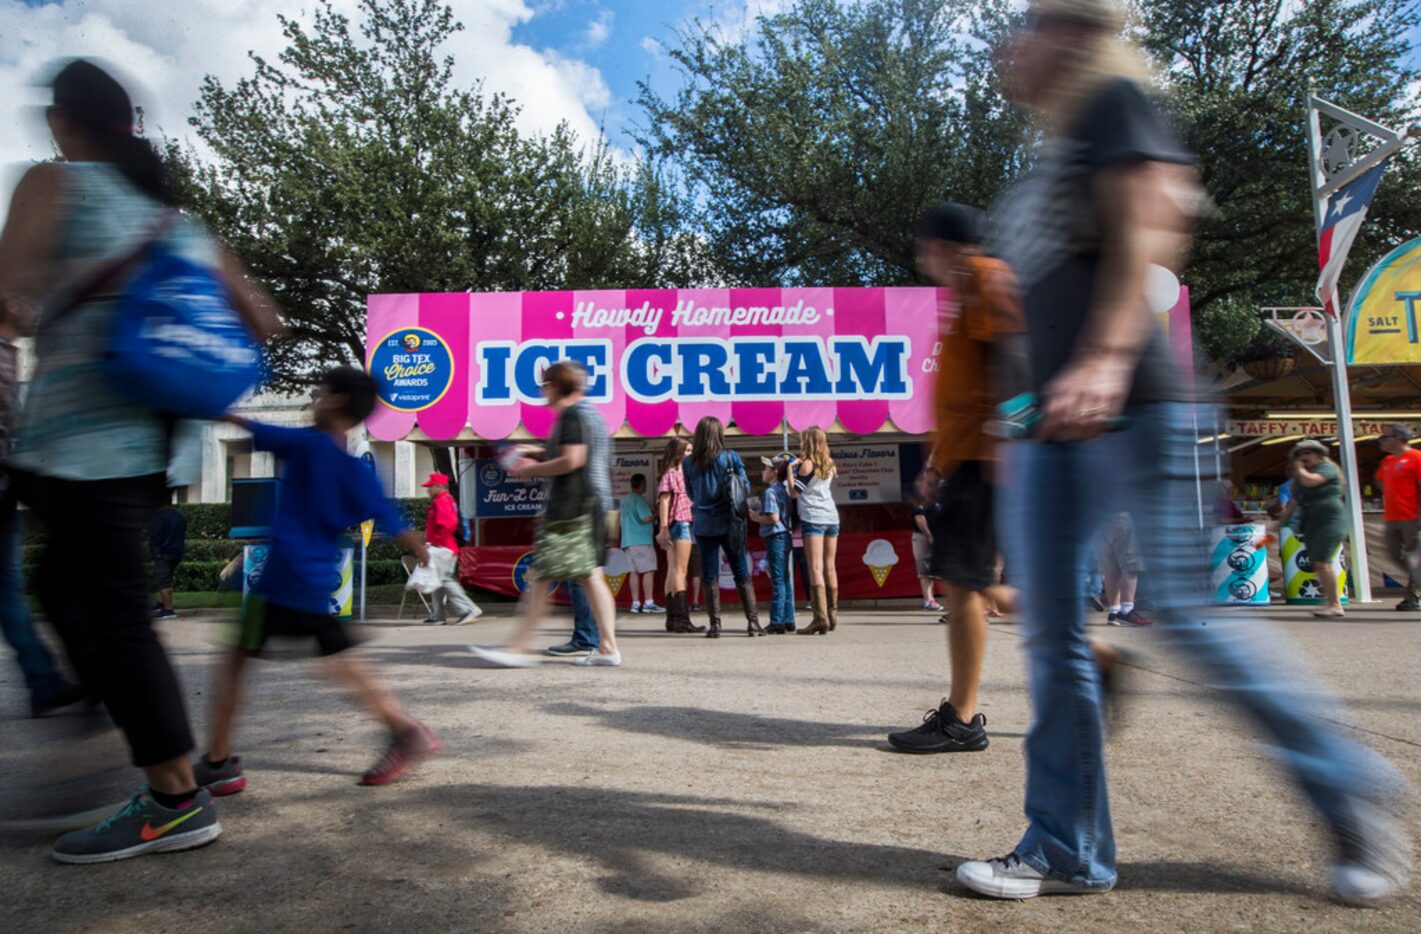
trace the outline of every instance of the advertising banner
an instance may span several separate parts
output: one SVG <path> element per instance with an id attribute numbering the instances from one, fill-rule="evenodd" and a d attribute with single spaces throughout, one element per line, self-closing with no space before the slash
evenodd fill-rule
<path id="1" fill-rule="evenodd" d="M 839 542 L 838 567 L 841 599 L 863 599 L 921 597 L 912 554 L 911 531 L 900 531 L 842 534 Z M 527 574 L 533 558 L 532 546 L 480 546 L 461 549 L 459 570 L 461 583 L 487 592 L 515 597 L 521 595 L 528 585 Z M 761 564 L 765 551 L 763 541 L 753 535 L 750 540 L 750 560 L 755 591 L 760 601 L 768 604 L 771 594 L 769 575 Z M 625 585 L 625 556 L 617 549 L 609 549 L 608 572 L 618 585 L 617 603 L 624 605 L 630 603 L 630 588 Z M 720 583 L 724 603 L 733 603 L 737 600 L 730 571 L 723 561 Z M 664 580 L 666 553 L 657 548 L 659 568 L 656 578 L 658 589 Z M 796 569 L 796 588 L 803 597 L 806 584 Z"/>
<path id="2" fill-rule="evenodd" d="M 898 444 L 876 445 L 833 445 L 832 454 L 838 473 L 831 488 L 835 501 L 842 504 L 901 502 L 903 487 L 902 462 Z"/>
<path id="3" fill-rule="evenodd" d="M 1261 543 L 1267 531 L 1263 524 L 1240 524 L 1214 527 L 1214 544 L 1211 554 L 1211 581 L 1213 588 L 1213 602 L 1217 605 L 1268 605 L 1269 599 L 1267 550 Z"/>
<path id="4" fill-rule="evenodd" d="M 521 426 L 544 438 L 554 418 L 541 397 L 541 371 L 559 359 L 576 359 L 590 372 L 589 400 L 599 407 L 612 432 L 625 426 L 642 436 L 660 436 L 712 414 L 750 434 L 774 433 L 786 420 L 793 430 L 841 422 L 848 431 L 868 435 L 889 423 L 908 433 L 924 433 L 932 427 L 931 384 L 939 306 L 950 294 L 941 289 L 900 288 L 697 289 L 371 295 L 368 300 L 367 364 L 379 387 L 380 403 L 368 422 L 371 435 L 384 441 L 402 438 L 417 427 L 427 438 L 446 441 L 468 430 L 481 439 L 505 439 Z"/>
<path id="5" fill-rule="evenodd" d="M 1421 365 L 1421 269 L 1421 237 L 1401 245 L 1384 257 L 1370 269 L 1353 295 L 1346 323 L 1346 362 L 1350 365 Z"/>
<path id="6" fill-rule="evenodd" d="M 522 479 L 509 476 L 496 459 L 478 459 L 475 464 L 475 498 L 474 515 L 478 519 L 523 517 L 535 518 L 543 513 L 545 503 L 544 482 L 540 479 Z"/>
<path id="7" fill-rule="evenodd" d="M 1285 601 L 1289 604 L 1317 605 L 1321 603 L 1321 590 L 1303 539 L 1297 535 L 1291 527 L 1284 526 L 1281 533 L 1280 548 L 1283 569 Z M 1341 603 L 1348 603 L 1347 591 L 1346 551 L 1345 546 L 1337 561 L 1341 570 L 1339 574 L 1339 588 L 1342 594 Z"/>

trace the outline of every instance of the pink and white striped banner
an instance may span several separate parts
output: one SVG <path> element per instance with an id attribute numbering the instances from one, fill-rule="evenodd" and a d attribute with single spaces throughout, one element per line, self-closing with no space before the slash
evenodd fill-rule
<path id="1" fill-rule="evenodd" d="M 480 439 L 506 439 L 521 423 L 532 435 L 545 436 L 552 423 L 539 391 L 543 369 L 560 359 L 578 360 L 589 370 L 589 399 L 599 406 L 613 432 L 624 426 L 645 437 L 692 430 L 701 417 L 712 414 L 750 434 L 776 434 L 785 422 L 794 430 L 840 423 L 849 431 L 866 435 L 888 426 L 912 433 L 924 433 L 932 426 L 932 373 L 939 293 L 933 288 L 772 288 L 374 295 L 368 298 L 367 363 L 379 386 L 381 403 L 368 421 L 371 434 L 382 441 L 405 438 L 416 428 L 432 440 L 452 440 L 467 429 Z"/>

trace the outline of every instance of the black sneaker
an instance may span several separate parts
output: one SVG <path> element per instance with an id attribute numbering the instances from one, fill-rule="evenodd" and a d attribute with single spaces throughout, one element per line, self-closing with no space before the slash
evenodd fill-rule
<path id="1" fill-rule="evenodd" d="M 92 828 L 64 834 L 53 846 L 52 855 L 59 862 L 75 864 L 106 862 L 130 858 L 151 852 L 184 850 L 202 846 L 216 839 L 222 833 L 210 792 L 200 788 L 193 798 L 177 809 L 170 809 L 156 803 L 144 787 L 121 809 Z"/>
<path id="2" fill-rule="evenodd" d="M 888 739 L 891 745 L 900 751 L 911 753 L 935 753 L 985 750 L 989 743 L 985 727 L 985 716 L 978 712 L 969 723 L 962 721 L 953 707 L 943 698 L 939 708 L 928 710 L 921 725 L 914 729 L 889 734 Z"/>
<path id="3" fill-rule="evenodd" d="M 1095 612 L 1104 612 L 1107 608 L 1101 598 L 1093 594 L 1086 596 L 1086 604 L 1089 609 Z"/>
<path id="4" fill-rule="evenodd" d="M 41 700 L 33 701 L 31 705 L 31 716 L 36 718 L 45 716 L 55 711 L 84 701 L 88 696 L 88 692 L 81 686 L 63 682 L 61 686 Z"/>
<path id="5" fill-rule="evenodd" d="M 178 614 L 173 610 L 162 609 L 161 607 L 153 613 L 153 619 L 158 620 L 173 620 L 178 618 Z"/>
<path id="6" fill-rule="evenodd" d="M 551 646 L 545 650 L 547 655 L 560 657 L 569 656 L 580 656 L 596 650 L 595 646 L 569 641 L 563 644 Z"/>
<path id="7" fill-rule="evenodd" d="M 1396 611 L 1411 612 L 1421 611 L 1421 604 L 1409 599 L 1404 599 L 1395 606 Z"/>

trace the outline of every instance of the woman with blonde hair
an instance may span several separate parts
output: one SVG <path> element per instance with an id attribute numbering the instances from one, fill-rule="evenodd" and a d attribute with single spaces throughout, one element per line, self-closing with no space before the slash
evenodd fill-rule
<path id="1" fill-rule="evenodd" d="M 1319 441 L 1308 439 L 1295 445 L 1290 453 L 1289 471 L 1294 483 L 1294 497 L 1302 514 L 1301 524 L 1308 555 L 1322 593 L 1323 607 L 1312 615 L 1321 618 L 1344 617 L 1339 590 L 1339 557 L 1347 532 L 1348 524 L 1343 498 L 1340 469 L 1328 456 L 1328 449 Z"/>
<path id="2" fill-rule="evenodd" d="M 689 565 L 693 543 L 692 530 L 692 504 L 687 492 L 682 466 L 690 448 L 689 439 L 677 437 L 667 441 L 658 465 L 660 476 L 657 498 L 660 529 L 658 542 L 668 555 L 665 589 L 667 604 L 666 628 L 667 632 L 684 633 L 704 632 L 704 627 L 693 624 L 690 618 L 687 589 Z"/>
<path id="3" fill-rule="evenodd" d="M 1040 116 L 1045 137 L 1029 169 L 1005 195 L 995 212 L 993 252 L 1016 272 L 1030 347 L 1028 377 L 1041 416 L 1030 437 L 1006 446 L 1001 526 L 1014 579 L 1020 588 L 1033 722 L 1026 736 L 1025 832 L 1004 857 L 961 862 L 956 875 L 967 888 L 998 899 L 1108 892 L 1117 882 L 1116 851 L 1104 758 L 1101 680 L 1085 629 L 1082 569 L 1101 525 L 1114 511 L 1129 510 L 1136 521 L 1159 637 L 1198 662 L 1208 683 L 1249 714 L 1331 832 L 1331 889 L 1341 900 L 1371 904 L 1399 893 L 1407 877 L 1409 848 L 1398 816 L 1400 777 L 1384 759 L 1338 728 L 1340 704 L 1291 660 L 1285 638 L 1260 619 L 1213 613 L 1207 547 L 1199 519 L 1195 470 L 1199 413 L 1144 296 L 1151 263 L 1179 269 L 1199 201 L 1191 163 L 1140 77 L 1144 72 L 1121 37 L 1122 13 L 1112 0 L 1033 0 L 1008 50 L 1004 71 L 1011 96 Z"/>
<path id="4" fill-rule="evenodd" d="M 832 482 L 838 471 L 829 448 L 826 432 L 815 425 L 802 432 L 800 455 L 795 464 L 792 496 L 796 499 L 806 552 L 813 620 L 800 634 L 821 635 L 837 629 L 838 583 L 836 565 L 837 544 L 840 531 L 840 516 L 832 495 Z"/>

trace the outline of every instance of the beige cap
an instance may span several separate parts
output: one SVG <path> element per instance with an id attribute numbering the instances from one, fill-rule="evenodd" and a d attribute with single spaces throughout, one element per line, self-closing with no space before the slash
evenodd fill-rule
<path id="1" fill-rule="evenodd" d="M 1319 441 L 1312 439 L 1307 439 L 1296 444 L 1291 450 L 1291 456 L 1296 458 L 1299 454 L 1306 453 L 1314 453 L 1326 457 L 1328 454 L 1328 448 Z"/>

